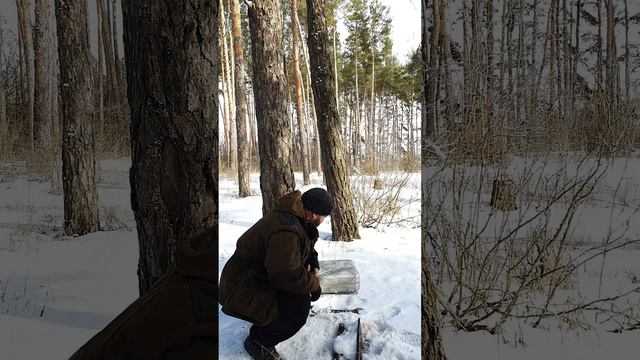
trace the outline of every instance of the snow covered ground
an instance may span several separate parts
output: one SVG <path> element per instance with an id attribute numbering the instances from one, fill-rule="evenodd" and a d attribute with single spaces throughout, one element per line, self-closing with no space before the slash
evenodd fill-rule
<path id="1" fill-rule="evenodd" d="M 80 346 L 109 322 L 137 297 L 137 238 L 133 214 L 130 208 L 128 177 L 129 160 L 100 161 L 98 175 L 99 198 L 102 224 L 106 231 L 75 238 L 62 238 L 63 208 L 62 196 L 27 172 L 23 163 L 1 163 L 0 170 L 0 359 L 66 359 Z M 333 339 L 339 322 L 344 322 L 350 330 L 335 343 L 336 349 L 348 356 L 355 352 L 355 314 L 330 314 L 325 310 L 361 307 L 366 311 L 360 315 L 368 349 L 367 359 L 420 359 L 420 230 L 418 226 L 419 203 L 408 199 L 419 199 L 419 175 L 413 174 L 398 199 L 404 206 L 394 219 L 409 219 L 402 228 L 380 226 L 376 229 L 361 229 L 362 239 L 349 243 L 330 242 L 330 224 L 328 220 L 320 227 L 321 239 L 316 247 L 321 260 L 353 259 L 360 273 L 360 292 L 355 295 L 325 295 L 316 303 L 314 309 L 318 312 L 296 336 L 277 347 L 287 359 L 329 359 L 334 344 Z M 220 268 L 233 252 L 237 238 L 261 216 L 261 201 L 257 174 L 253 174 L 251 184 L 254 196 L 242 200 L 235 196 L 236 186 L 232 181 L 220 179 Z M 220 314 L 220 359 L 248 359 L 241 345 L 250 324 Z M 397 174 L 391 174 L 385 179 L 391 182 L 399 178 Z M 318 177 L 312 177 L 314 186 L 320 184 Z"/>
<path id="2" fill-rule="evenodd" d="M 62 237 L 63 211 L 62 195 L 51 193 L 51 185 L 38 181 L 25 170 L 24 163 L 0 163 L 0 359 L 66 359 L 79 347 L 101 329 L 137 297 L 137 239 L 133 214 L 130 208 L 128 177 L 129 161 L 100 161 L 98 188 L 102 226 L 110 230 L 73 238 Z"/>
<path id="3" fill-rule="evenodd" d="M 640 191 L 638 176 L 640 172 L 640 157 L 596 160 L 577 154 L 546 154 L 536 158 L 512 158 L 507 167 L 500 168 L 463 165 L 454 172 L 459 191 L 447 192 L 454 180 L 452 166 L 439 173 L 437 168 L 425 168 L 425 190 L 431 194 L 432 203 L 443 204 L 447 212 L 452 211 L 451 205 L 455 202 L 467 211 L 457 212 L 458 217 L 473 223 L 479 218 L 481 237 L 490 245 L 494 245 L 496 234 L 503 236 L 541 211 L 549 201 L 549 195 L 578 178 L 585 179 L 591 174 L 596 174 L 590 183 L 596 185 L 584 201 L 578 202 L 572 224 L 567 227 L 567 240 L 563 246 L 562 264 L 577 265 L 565 285 L 558 288 L 548 308 L 552 311 L 567 310 L 585 304 L 591 304 L 580 311 L 572 312 L 563 317 L 549 318 L 541 321 L 540 326 L 534 327 L 535 319 L 508 319 L 495 336 L 484 331 L 470 332 L 456 332 L 450 322 L 451 317 L 445 316 L 444 341 L 448 359 L 575 359 L 587 360 L 610 359 L 637 359 L 639 329 L 615 333 L 611 331 L 640 326 Z M 519 188 L 516 211 L 493 213 L 490 206 L 492 180 L 500 174 L 509 174 Z M 552 205 L 542 216 L 516 232 L 513 238 L 526 240 L 532 229 L 544 229 L 547 236 L 554 234 L 570 204 L 570 197 L 566 196 Z M 538 311 L 547 288 L 542 286 L 519 299 L 512 312 L 521 315 Z M 445 281 L 437 285 L 447 298 L 452 286 L 445 275 Z M 498 316 L 493 316 L 479 323 L 492 325 Z M 627 295 L 613 301 L 598 301 L 626 293 Z M 605 257 L 594 255 L 606 248 L 610 250 Z M 500 289 L 506 285 L 502 280 L 495 285 Z M 487 302 L 498 300 L 490 297 Z"/>
<path id="4" fill-rule="evenodd" d="M 309 318 L 302 330 L 289 340 L 278 345 L 277 349 L 285 359 L 330 359 L 334 349 L 349 359 L 355 358 L 356 329 L 357 317 L 361 318 L 364 339 L 368 344 L 363 359 L 420 359 L 420 232 L 419 223 L 407 222 L 404 227 L 387 226 L 374 229 L 360 229 L 361 239 L 349 243 L 331 241 L 330 217 L 319 227 L 320 238 L 316 246 L 320 260 L 352 259 L 360 275 L 360 289 L 357 295 L 323 295 L 313 306 L 312 310 L 319 313 Z M 237 186 L 234 181 L 220 180 L 220 251 L 219 268 L 221 269 L 234 251 L 237 238 L 261 217 L 261 199 L 259 195 L 258 175 L 254 174 L 251 181 L 254 196 L 243 199 L 236 198 Z M 220 313 L 220 359 L 250 359 L 244 350 L 242 344 L 251 324 Z M 420 213 L 419 174 L 412 174 L 399 198 L 407 200 L 406 212 L 399 216 L 407 218 Z M 329 313 L 327 309 L 353 309 L 358 307 L 366 309 L 362 314 Z M 321 179 L 316 176 L 311 176 L 311 185 L 304 187 L 298 181 L 298 189 L 303 191 L 321 185 Z M 334 341 L 340 321 L 346 324 L 348 332 Z M 397 178 L 397 174 L 386 176 L 389 181 Z M 296 174 L 296 179 L 301 179 L 300 174 Z"/>
<path id="5" fill-rule="evenodd" d="M 65 359 L 137 297 L 137 239 L 133 215 L 130 209 L 128 177 L 129 162 L 125 160 L 100 161 L 98 190 L 104 231 L 76 238 L 61 238 L 63 211 L 62 196 L 31 174 L 19 163 L 0 163 L 0 359 Z M 398 217 L 412 219 L 400 225 L 361 229 L 362 239 L 349 243 L 330 242 L 330 225 L 328 221 L 320 227 L 321 238 L 317 246 L 321 260 L 353 259 L 360 273 L 360 293 L 353 295 L 324 295 L 314 305 L 315 314 L 295 337 L 277 346 L 286 359 L 329 359 L 334 348 L 350 358 L 354 351 L 356 314 L 329 314 L 328 309 L 364 308 L 361 318 L 368 349 L 364 359 L 420 359 L 420 230 L 414 222 L 420 206 L 414 202 L 406 204 Z M 586 359 L 636 359 L 638 330 L 612 334 L 616 322 L 590 312 L 577 319 L 591 326 L 572 326 L 567 322 L 547 320 L 538 328 L 531 327 L 531 321 L 508 320 L 496 336 L 483 332 L 455 332 L 449 322 L 444 324 L 444 342 L 449 359 Z M 610 163 L 592 198 L 584 203 L 572 229 L 578 245 L 598 244 L 611 233 L 611 239 L 640 237 L 640 218 L 636 210 L 640 205 L 639 159 L 635 157 Z M 604 274 L 600 291 L 606 295 L 636 287 L 640 276 L 640 248 L 629 246 L 610 252 L 606 259 L 581 267 L 574 280 L 575 299 L 588 300 L 597 296 L 600 274 Z M 257 174 L 252 174 L 253 197 L 242 199 L 235 197 L 236 183 L 222 177 L 220 183 L 220 264 L 221 268 L 234 251 L 236 239 L 261 216 L 261 205 Z M 248 359 L 241 346 L 250 324 L 220 313 L 220 359 Z M 640 294 L 632 294 L 616 303 L 616 309 L 624 310 L 626 315 L 639 318 Z M 414 174 L 399 199 L 416 198 L 419 177 Z M 344 322 L 350 332 L 333 342 L 339 321 Z M 488 204 L 491 187 L 484 185 L 480 198 L 482 207 Z M 514 164 L 513 173 L 531 167 L 522 162 Z M 320 178 L 312 176 L 313 187 L 320 184 Z M 558 297 L 556 307 L 567 298 Z"/>

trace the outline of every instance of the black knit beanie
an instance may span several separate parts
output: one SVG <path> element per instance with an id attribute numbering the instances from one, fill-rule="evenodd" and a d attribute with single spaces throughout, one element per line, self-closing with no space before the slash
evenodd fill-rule
<path id="1" fill-rule="evenodd" d="M 313 188 L 302 194 L 302 201 L 305 208 L 317 214 L 325 216 L 329 216 L 333 208 L 333 201 L 329 193 L 325 189 L 319 188 Z"/>

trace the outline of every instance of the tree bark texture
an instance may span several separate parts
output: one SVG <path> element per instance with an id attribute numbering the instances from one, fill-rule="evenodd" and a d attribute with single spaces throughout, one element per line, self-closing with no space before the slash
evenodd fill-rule
<path id="1" fill-rule="evenodd" d="M 20 42 L 21 46 L 20 51 L 21 57 L 20 62 L 22 77 L 22 101 L 24 121 L 29 125 L 29 138 L 31 149 L 34 150 L 34 138 L 33 97 L 34 77 L 32 63 L 33 65 L 33 39 L 31 25 L 31 13 L 29 0 L 16 0 L 18 15 L 18 26 Z"/>
<path id="2" fill-rule="evenodd" d="M 223 94 L 227 127 L 229 134 L 225 139 L 227 143 L 227 165 L 230 169 L 234 167 L 237 161 L 237 152 L 235 128 L 233 122 L 235 118 L 235 107 L 233 79 L 233 70 L 229 54 L 229 50 L 227 45 L 232 39 L 227 40 L 227 27 L 224 6 L 225 0 L 220 0 L 219 4 L 220 28 L 221 32 L 220 36 L 222 41 L 220 49 L 221 55 L 223 74 Z"/>
<path id="3" fill-rule="evenodd" d="M 100 17 L 98 20 L 101 24 L 101 34 L 97 35 L 102 37 L 102 46 L 104 53 L 104 59 L 106 67 L 106 103 L 108 119 L 112 121 L 117 118 L 117 108 L 120 104 L 118 93 L 118 86 L 116 76 L 116 64 L 113 51 L 113 42 L 111 28 L 111 20 L 108 15 L 106 1 L 108 0 L 98 0 L 97 4 L 99 8 L 98 13 Z"/>
<path id="4" fill-rule="evenodd" d="M 421 314 L 422 348 L 422 359 L 437 360 L 445 360 L 446 358 L 440 332 L 440 320 L 437 308 L 437 294 L 430 276 L 429 265 L 429 261 L 426 255 L 426 236 L 423 235 L 422 256 L 422 271 L 421 278 L 422 294 L 421 298 L 422 304 Z"/>
<path id="5" fill-rule="evenodd" d="M 606 84 L 610 103 L 613 105 L 617 104 L 619 97 L 619 77 L 618 64 L 617 47 L 615 35 L 615 25 L 616 21 L 615 16 L 616 14 L 614 0 L 605 0 L 607 19 L 607 35 L 606 68 Z"/>
<path id="6" fill-rule="evenodd" d="M 422 198 L 422 224 L 423 228 L 422 239 L 422 271 L 421 275 L 422 305 L 421 327 L 422 333 L 422 359 L 437 360 L 445 360 L 446 358 L 440 334 L 440 320 L 437 308 L 437 295 L 430 276 L 429 265 L 429 260 L 427 252 L 427 239 L 425 226 L 428 220 L 426 217 L 427 212 L 424 206 L 427 204 L 426 199 Z M 422 55 L 423 66 L 426 67 L 428 54 L 427 49 L 427 33 L 426 16 L 427 0 L 422 0 Z M 426 115 L 423 111 L 422 118 L 423 127 L 422 138 L 423 145 L 422 150 L 423 167 L 426 157 L 426 148 L 424 145 L 428 137 L 433 135 L 424 130 L 428 120 Z M 427 72 L 423 71 L 423 89 L 422 106 L 426 109 L 428 102 L 427 81 Z"/>
<path id="7" fill-rule="evenodd" d="M 246 197 L 251 195 L 248 166 L 250 153 L 248 148 L 247 133 L 247 112 L 246 91 L 244 81 L 245 77 L 242 29 L 240 19 L 240 8 L 238 0 L 231 0 L 231 6 L 233 25 L 233 49 L 235 56 L 234 62 L 235 70 L 235 94 L 237 146 L 239 197 Z"/>
<path id="8" fill-rule="evenodd" d="M 296 98 L 296 112 L 299 130 L 299 138 L 301 150 L 300 156 L 302 165 L 303 175 L 303 181 L 304 185 L 310 184 L 310 154 L 308 142 L 307 119 L 304 115 L 303 106 L 303 99 L 302 76 L 299 63 L 299 41 L 297 7 L 297 0 L 291 0 L 291 20 L 292 42 L 293 51 L 292 54 L 292 66 L 294 70 L 294 78 Z"/>
<path id="9" fill-rule="evenodd" d="M 97 144 L 98 151 L 102 151 L 104 143 L 104 127 L 105 123 L 104 114 L 104 99 L 105 101 L 104 90 L 105 79 L 104 72 L 104 54 L 102 36 L 98 35 L 97 38 L 98 62 L 98 69 L 96 78 L 97 84 L 97 101 L 98 105 L 97 116 L 98 120 L 97 139 L 98 143 Z M 101 0 L 97 0 L 98 5 L 97 7 L 98 19 L 102 18 L 101 12 L 101 8 L 99 4 Z M 97 22 L 97 33 L 101 35 L 101 28 L 102 26 L 100 21 Z"/>
<path id="10" fill-rule="evenodd" d="M 64 209 L 64 230 L 67 235 L 81 235 L 99 230 L 98 201 L 96 186 L 96 176 L 94 152 L 93 115 L 94 108 L 91 87 L 91 74 L 86 4 L 85 0 L 72 1 L 55 0 L 58 41 L 58 52 L 60 67 L 60 87 L 62 114 L 62 146 Z"/>
<path id="11" fill-rule="evenodd" d="M 260 184 L 263 202 L 263 214 L 273 207 L 277 199 L 295 189 L 294 177 L 290 161 L 292 136 L 289 126 L 287 87 L 283 62 L 283 16 L 279 0 L 256 0 L 249 8 L 249 18 L 252 48 L 253 66 L 253 80 L 255 95 L 255 104 L 258 127 L 258 137 L 260 160 Z"/>
<path id="12" fill-rule="evenodd" d="M 427 99 L 424 107 L 426 115 L 426 135 L 430 140 L 438 136 L 438 113 L 437 109 L 438 103 L 438 82 L 440 50 L 439 44 L 441 27 L 442 27 L 440 13 L 440 0 L 433 0 L 432 4 L 433 24 L 431 32 L 431 42 L 430 46 L 424 41 L 422 45 L 423 49 L 429 49 L 429 64 L 425 71 L 426 75 L 426 83 L 425 92 Z M 423 12 L 423 27 L 426 27 L 426 6 Z M 423 39 L 428 35 L 424 34 Z"/>
<path id="13" fill-rule="evenodd" d="M 146 293 L 175 262 L 175 248 L 179 242 L 218 224 L 217 198 L 218 145 L 217 67 L 218 5 L 216 1 L 196 0 L 177 2 L 166 0 L 150 3 L 143 0 L 123 1 L 124 38 L 128 95 L 131 117 L 132 166 L 130 173 L 132 207 L 137 223 L 140 256 L 138 270 L 140 294 Z"/>
<path id="14" fill-rule="evenodd" d="M 117 0 L 112 0 L 112 34 L 114 58 L 114 66 L 117 89 L 117 95 L 120 102 L 119 106 L 120 108 L 119 110 L 125 106 L 124 102 L 126 101 L 125 87 L 122 70 L 120 55 L 120 51 L 118 47 L 117 14 Z"/>
<path id="15" fill-rule="evenodd" d="M 0 144 L 0 156 L 4 156 L 8 150 L 8 145 L 6 140 L 8 135 L 8 126 L 7 109 L 6 84 L 4 79 L 0 79 L 0 138 L 4 140 Z M 1 25 L 0 27 L 0 72 L 4 71 L 5 67 L 4 54 L 4 47 L 3 30 Z"/>
<path id="16" fill-rule="evenodd" d="M 40 159 L 47 161 L 52 153 L 52 134 L 53 126 L 52 122 L 51 91 L 50 40 L 51 0 L 35 0 L 34 56 L 35 91 L 34 96 L 34 138 L 36 153 Z"/>
<path id="17" fill-rule="evenodd" d="M 327 185 L 327 189 L 334 199 L 334 209 L 331 216 L 333 239 L 339 241 L 349 241 L 360 238 L 358 231 L 357 220 L 353 205 L 353 197 L 347 169 L 346 154 L 340 134 L 341 130 L 340 121 L 335 99 L 336 95 L 331 61 L 331 44 L 327 30 L 327 0 L 312 0 L 307 3 L 308 35 L 308 43 L 312 84 L 314 94 L 322 157 L 323 170 Z"/>

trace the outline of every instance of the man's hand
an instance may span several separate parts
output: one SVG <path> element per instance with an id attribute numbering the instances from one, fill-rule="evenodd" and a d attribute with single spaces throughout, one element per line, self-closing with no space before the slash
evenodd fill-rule
<path id="1" fill-rule="evenodd" d="M 307 265 L 306 267 L 307 271 L 317 277 L 319 273 L 319 269 L 314 267 L 312 270 L 310 265 Z"/>
<path id="2" fill-rule="evenodd" d="M 318 300 L 320 296 L 322 291 L 320 285 L 318 285 L 318 287 L 316 291 L 311 293 L 311 302 L 314 302 Z"/>

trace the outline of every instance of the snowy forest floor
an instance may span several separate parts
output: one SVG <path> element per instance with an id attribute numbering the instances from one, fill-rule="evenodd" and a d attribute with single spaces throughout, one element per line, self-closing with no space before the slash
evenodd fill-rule
<path id="1" fill-rule="evenodd" d="M 130 160 L 111 160 L 99 162 L 98 177 L 99 207 L 103 231 L 79 237 L 70 238 L 61 236 L 64 217 L 62 194 L 27 171 L 24 163 L 0 163 L 0 359 L 66 359 L 85 342 L 107 324 L 138 296 L 137 274 L 138 247 L 134 216 L 131 210 L 128 175 Z"/>
<path id="2" fill-rule="evenodd" d="M 449 359 L 566 359 L 585 360 L 637 358 L 637 340 L 640 333 L 640 211 L 640 156 L 636 154 L 626 158 L 601 159 L 582 153 L 549 153 L 510 157 L 501 167 L 487 164 L 463 164 L 423 168 L 423 188 L 433 207 L 427 218 L 438 218 L 428 231 L 438 240 L 430 243 L 431 273 L 444 300 L 450 299 L 453 310 L 460 298 L 463 311 L 473 297 L 468 289 L 477 285 L 488 290 L 481 292 L 485 303 L 498 303 L 505 292 L 512 296 L 522 282 L 521 277 L 528 276 L 529 285 L 525 285 L 509 312 L 523 318 L 507 318 L 494 336 L 483 330 L 472 332 L 455 331 L 449 315 L 445 316 L 444 345 Z M 492 181 L 498 178 L 511 178 L 517 193 L 514 210 L 497 211 L 491 207 Z M 458 244 L 475 250 L 481 260 L 491 256 L 487 266 L 491 271 L 481 274 L 479 265 L 456 269 L 459 264 L 473 264 L 473 255 L 455 258 Z M 496 313 L 477 323 L 491 327 L 500 322 L 500 314 Z M 433 253 L 446 249 L 453 268 L 442 266 L 442 257 Z M 467 284 L 460 297 L 454 285 L 459 274 Z M 545 317 L 537 324 L 538 316 L 524 317 L 542 312 L 562 315 Z M 485 312 L 466 313 L 467 320 L 483 317 Z M 551 281 L 561 285 L 550 292 Z M 553 274 L 566 275 L 560 283 Z M 521 257 L 526 261 L 518 264 L 512 261 Z M 553 293 L 551 300 L 545 305 L 548 293 Z M 542 274 L 525 272 L 539 269 Z M 506 268 L 517 269 L 507 275 Z M 540 251 L 544 243 L 551 245 Z M 494 264 L 508 264 L 505 268 Z"/>
<path id="3" fill-rule="evenodd" d="M 63 204 L 61 193 L 28 172 L 24 163 L 0 163 L 0 314 L 0 357 L 10 359 L 66 359 L 80 346 L 101 329 L 137 297 L 137 238 L 134 219 L 130 204 L 128 172 L 130 165 L 128 160 L 99 161 L 98 184 L 101 223 L 104 231 L 84 236 L 71 238 L 62 236 Z M 353 259 L 360 274 L 360 292 L 354 295 L 326 295 L 313 305 L 317 313 L 296 336 L 277 347 L 287 359 L 329 359 L 334 348 L 348 359 L 354 356 L 356 314 L 329 314 L 326 309 L 363 307 L 366 311 L 361 315 L 368 359 L 420 359 L 420 274 L 419 173 L 406 175 L 391 174 L 384 179 L 390 184 L 405 184 L 405 188 L 390 195 L 403 208 L 386 221 L 390 223 L 402 223 L 402 227 L 392 225 L 360 230 L 362 239 L 349 243 L 330 242 L 330 220 L 320 227 L 320 239 L 317 248 L 321 260 Z M 236 183 L 220 176 L 220 269 L 233 252 L 236 238 L 262 216 L 258 174 L 251 174 L 252 197 L 240 199 L 235 195 Z M 220 314 L 220 359 L 248 359 L 241 345 L 250 324 Z M 367 177 L 359 177 L 364 183 L 360 199 L 384 200 L 368 190 L 370 183 Z M 339 322 L 345 322 L 349 331 L 337 340 L 333 341 Z M 315 175 L 312 186 L 320 186 L 320 179 Z M 371 212 L 370 217 L 376 219 L 377 213 Z M 298 182 L 298 189 L 306 189 Z"/>
<path id="4" fill-rule="evenodd" d="M 109 160 L 99 162 L 98 184 L 102 232 L 69 239 L 62 236 L 63 210 L 62 194 L 26 170 L 24 163 L 0 162 L 0 357 L 8 359 L 66 359 L 137 297 L 137 237 L 130 202 L 128 172 L 130 164 L 129 160 Z M 321 260 L 353 259 L 360 274 L 360 292 L 353 295 L 324 295 L 313 306 L 318 315 L 311 317 L 301 332 L 277 347 L 285 359 L 329 359 L 334 348 L 349 358 L 354 356 L 356 314 L 327 314 L 327 309 L 364 308 L 361 318 L 367 349 L 363 359 L 420 359 L 420 251 L 419 204 L 419 175 L 411 174 L 398 200 L 404 203 L 402 213 L 395 215 L 395 219 L 411 219 L 397 224 L 381 224 L 376 228 L 361 228 L 362 239 L 347 243 L 332 242 L 330 238 L 330 222 L 326 221 L 320 228 L 320 238 L 317 248 Z M 620 333 L 608 332 L 616 327 L 611 321 L 596 325 L 606 319 L 585 312 L 582 321 L 597 324 L 590 327 L 572 327 L 563 321 L 545 320 L 539 328 L 531 327 L 531 321 L 508 320 L 496 336 L 482 331 L 468 333 L 454 330 L 448 321 L 444 324 L 443 335 L 448 359 L 589 359 L 633 359 L 639 330 Z M 595 195 L 580 212 L 574 228 L 584 243 L 602 241 L 612 227 L 614 235 L 622 225 L 627 238 L 639 237 L 640 218 L 630 208 L 638 207 L 640 158 L 633 158 L 628 162 L 612 164 Z M 257 173 L 250 178 L 253 196 L 243 199 L 236 198 L 236 182 L 220 176 L 220 269 L 233 253 L 237 237 L 262 216 Z M 627 289 L 640 277 L 640 248 L 631 246 L 610 252 L 604 264 L 603 293 Z M 241 348 L 250 324 L 220 313 L 220 359 L 249 359 Z M 587 300 L 597 290 L 602 262 L 581 268 L 577 282 L 582 296 Z M 339 322 L 344 322 L 350 331 L 336 341 L 332 341 Z M 638 297 L 627 297 L 618 305 L 637 309 Z M 616 192 L 626 205 L 608 206 Z M 481 203 L 486 207 L 490 190 L 484 187 Z M 320 186 L 320 178 L 312 176 L 312 186 Z M 446 291 L 449 284 L 444 283 L 441 291 Z M 376 200 L 371 192 L 364 196 Z M 298 183 L 298 189 L 310 188 Z"/>

